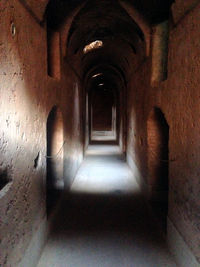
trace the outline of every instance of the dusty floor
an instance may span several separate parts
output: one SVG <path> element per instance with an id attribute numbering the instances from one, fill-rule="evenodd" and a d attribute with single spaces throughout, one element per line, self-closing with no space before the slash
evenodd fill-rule
<path id="1" fill-rule="evenodd" d="M 51 234 L 41 257 L 38 267 L 112 267 L 169 267 L 176 266 L 168 252 L 164 241 L 158 231 L 154 221 L 143 199 L 136 182 L 130 170 L 116 146 L 97 146 L 89 146 L 86 157 L 80 169 L 72 186 L 70 194 L 64 199 L 57 217 Z"/>
<path id="2" fill-rule="evenodd" d="M 115 131 L 92 131 L 91 134 L 91 141 L 116 141 L 117 139 Z"/>

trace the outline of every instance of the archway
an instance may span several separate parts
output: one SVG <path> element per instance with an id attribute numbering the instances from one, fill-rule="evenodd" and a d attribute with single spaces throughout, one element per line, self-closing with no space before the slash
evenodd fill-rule
<path id="1" fill-rule="evenodd" d="M 85 113 L 85 147 L 86 149 L 90 141 L 93 143 L 99 142 L 103 143 L 118 144 L 124 153 L 126 149 L 126 144 L 125 140 L 126 130 L 125 132 L 126 126 L 126 83 L 125 78 L 120 70 L 116 68 L 116 66 L 101 64 L 91 69 L 88 73 L 85 74 L 84 89 L 85 87 L 85 107 L 84 105 Z M 94 125 L 98 123 L 98 116 L 102 119 L 103 115 L 100 111 L 96 110 L 100 107 L 98 106 L 102 106 L 101 110 L 106 107 L 105 113 L 107 112 L 109 114 L 104 114 L 104 118 L 106 115 L 109 128 L 99 129 L 99 125 Z M 101 136 L 97 136 L 97 140 L 92 140 L 91 136 L 93 131 L 95 130 L 93 126 L 98 126 L 96 130 L 102 133 L 111 133 L 102 140 Z M 108 103 L 105 106 L 105 98 Z M 95 105 L 94 101 L 95 99 L 97 103 Z M 96 117 L 94 113 L 98 114 Z M 102 96 L 103 100 L 100 99 Z"/>
<path id="2" fill-rule="evenodd" d="M 162 111 L 158 108 L 154 108 L 149 117 L 147 124 L 147 130 L 148 152 L 148 183 L 150 191 L 150 199 L 160 216 L 162 216 L 164 226 L 166 226 L 166 219 L 168 208 L 168 178 L 169 156 L 169 151 L 168 147 L 169 137 L 169 126 Z"/>
<path id="3" fill-rule="evenodd" d="M 103 84 L 99 84 L 98 88 L 95 88 L 91 93 L 91 104 L 90 102 L 91 108 L 90 112 L 91 120 L 91 127 L 90 125 L 91 131 L 91 139 L 92 141 L 97 140 L 111 140 L 113 141 L 117 139 L 117 108 L 116 97 L 114 93 L 111 89 L 104 87 L 104 85 Z"/>
<path id="4" fill-rule="evenodd" d="M 46 187 L 47 193 L 46 191 L 47 196 L 46 201 L 47 211 L 47 215 L 51 214 L 52 209 L 56 203 L 61 192 L 64 187 L 63 170 L 63 148 L 64 144 L 63 129 L 63 120 L 61 111 L 57 107 L 53 107 L 48 117 L 47 122 L 47 176 Z"/>

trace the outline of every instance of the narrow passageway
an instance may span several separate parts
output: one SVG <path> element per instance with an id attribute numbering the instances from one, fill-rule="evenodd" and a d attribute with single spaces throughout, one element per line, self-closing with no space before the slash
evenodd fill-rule
<path id="1" fill-rule="evenodd" d="M 90 145 L 86 153 L 86 157 L 81 166 L 71 187 L 70 193 L 64 198 L 54 222 L 50 236 L 39 262 L 38 267 L 54 266 L 58 267 L 83 267 L 87 266 L 96 267 L 109 267 L 113 266 L 134 267 L 169 267 L 176 266 L 167 249 L 165 242 L 156 225 L 132 173 L 125 161 L 124 157 L 118 146 L 94 145 Z"/>
<path id="2" fill-rule="evenodd" d="M 0 1 L 0 168 L 0 267 L 166 267 L 170 266 L 189 267 L 200 267 L 200 41 L 200 0 L 4 0 Z"/>

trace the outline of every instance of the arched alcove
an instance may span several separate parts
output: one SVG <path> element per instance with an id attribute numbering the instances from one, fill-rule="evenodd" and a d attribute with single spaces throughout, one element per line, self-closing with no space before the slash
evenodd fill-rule
<path id="1" fill-rule="evenodd" d="M 158 108 L 154 108 L 150 114 L 147 124 L 147 130 L 148 152 L 148 184 L 150 191 L 150 197 L 151 201 L 158 204 L 157 207 L 163 212 L 160 215 L 164 216 L 165 224 L 166 222 L 166 218 L 168 207 L 168 178 L 169 156 L 169 151 L 168 147 L 169 137 L 169 126 L 162 111 Z"/>
<path id="2" fill-rule="evenodd" d="M 47 193 L 47 215 L 49 215 L 59 196 L 61 191 L 64 187 L 63 170 L 63 150 L 64 146 L 63 125 L 63 121 L 62 114 L 59 108 L 54 107 L 49 114 L 47 121 L 47 179 L 46 183 L 47 189 L 46 195 Z"/>

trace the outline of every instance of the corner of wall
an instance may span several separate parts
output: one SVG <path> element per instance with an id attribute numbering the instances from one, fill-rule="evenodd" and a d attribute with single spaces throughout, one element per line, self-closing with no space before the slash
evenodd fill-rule
<path id="1" fill-rule="evenodd" d="M 198 267 L 200 266 L 200 262 L 198 262 L 196 258 L 193 254 L 189 247 L 187 245 L 182 237 L 177 230 L 172 221 L 171 221 L 168 216 L 167 229 L 167 240 L 170 252 L 171 252 L 174 257 L 176 262 L 177 262 L 178 266 L 183 267 Z"/>
<path id="2" fill-rule="evenodd" d="M 127 158 L 127 163 L 131 169 L 134 174 L 134 178 L 135 177 L 141 191 L 145 198 L 148 196 L 148 188 L 143 179 L 144 178 L 142 178 L 137 166 L 132 158 L 132 157 L 128 152 L 126 156 Z"/>

